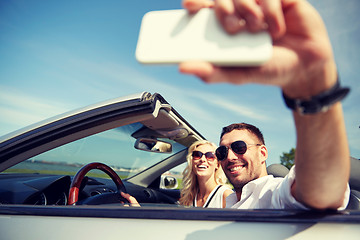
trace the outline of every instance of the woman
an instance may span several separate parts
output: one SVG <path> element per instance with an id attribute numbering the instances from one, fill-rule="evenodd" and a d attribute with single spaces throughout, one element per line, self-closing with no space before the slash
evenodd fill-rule
<path id="1" fill-rule="evenodd" d="M 226 178 L 218 161 L 216 158 L 215 153 L 216 145 L 206 140 L 202 140 L 194 143 L 189 147 L 188 151 L 187 160 L 188 164 L 183 173 L 183 187 L 181 191 L 181 197 L 179 200 L 180 204 L 186 206 L 217 208 L 224 208 L 226 205 L 226 197 L 233 192 L 225 186 Z"/>

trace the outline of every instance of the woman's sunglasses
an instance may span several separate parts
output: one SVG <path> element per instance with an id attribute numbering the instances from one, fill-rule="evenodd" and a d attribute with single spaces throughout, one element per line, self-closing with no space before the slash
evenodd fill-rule
<path id="1" fill-rule="evenodd" d="M 230 144 L 230 147 L 234 153 L 239 154 L 245 154 L 245 153 L 247 150 L 248 146 L 253 145 L 257 146 L 261 146 L 263 144 L 247 144 L 243 141 L 239 140 L 241 141 L 236 141 Z M 215 153 L 218 160 L 221 161 L 225 160 L 227 158 L 228 154 L 229 147 L 225 146 L 221 146 L 217 148 Z"/>
<path id="2" fill-rule="evenodd" d="M 213 152 L 209 152 L 203 153 L 199 151 L 193 151 L 192 154 L 192 158 L 193 160 L 197 160 L 201 159 L 204 154 L 205 156 L 205 158 L 209 161 L 214 161 L 215 159 L 215 154 Z"/>

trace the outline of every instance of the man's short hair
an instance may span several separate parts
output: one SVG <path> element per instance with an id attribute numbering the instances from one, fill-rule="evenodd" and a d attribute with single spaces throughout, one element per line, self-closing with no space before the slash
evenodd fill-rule
<path id="1" fill-rule="evenodd" d="M 261 143 L 261 144 L 265 145 L 265 143 L 263 135 L 261 131 L 256 127 L 250 124 L 244 123 L 234 123 L 223 128 L 222 131 L 220 138 L 221 139 L 225 134 L 230 132 L 234 130 L 246 130 L 255 135 Z"/>

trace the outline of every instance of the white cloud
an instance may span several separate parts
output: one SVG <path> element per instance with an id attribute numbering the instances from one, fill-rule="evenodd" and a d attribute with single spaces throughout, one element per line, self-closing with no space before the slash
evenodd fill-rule
<path id="1" fill-rule="evenodd" d="M 42 120 L 64 112 L 70 110 L 72 106 L 66 106 L 57 102 L 52 102 L 47 99 L 44 99 L 28 95 L 28 94 L 12 89 L 1 87 L 0 90 L 0 108 L 1 122 L 0 133 L 6 133 L 10 130 L 15 130 L 22 127 L 35 123 Z M 10 129 L 4 126 L 10 126 Z"/>
<path id="2" fill-rule="evenodd" d="M 248 108 L 250 107 L 242 106 L 241 104 L 237 103 L 236 104 L 229 100 L 227 100 L 223 97 L 221 97 L 215 94 L 207 93 L 201 93 L 203 94 L 194 95 L 194 97 L 198 98 L 213 105 L 218 108 L 225 109 L 223 110 L 229 111 L 233 114 L 241 116 L 244 116 L 251 119 L 257 120 L 266 121 L 270 119 L 269 117 L 255 111 L 255 107 Z"/>

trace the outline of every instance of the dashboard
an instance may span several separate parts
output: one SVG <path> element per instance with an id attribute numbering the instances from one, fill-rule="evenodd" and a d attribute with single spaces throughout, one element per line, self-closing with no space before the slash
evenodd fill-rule
<path id="1" fill-rule="evenodd" d="M 71 176 L 63 175 L 23 174 L 0 174 L 0 204 L 14 204 L 37 205 L 67 205 L 68 201 L 68 196 L 72 178 Z M 128 192 L 137 199 L 139 203 L 159 203 L 176 204 L 179 197 L 179 191 L 175 190 L 155 189 L 138 186 L 130 183 L 125 180 L 123 182 Z M 117 190 L 115 183 L 111 179 L 95 178 L 85 176 L 80 187 L 79 194 L 79 201 L 100 195 L 104 196 L 109 193 L 115 193 Z"/>
<path id="2" fill-rule="evenodd" d="M 0 174 L 0 204 L 17 204 L 40 205 L 67 205 L 67 197 L 69 189 L 71 182 L 70 176 L 38 175 L 40 174 Z"/>

